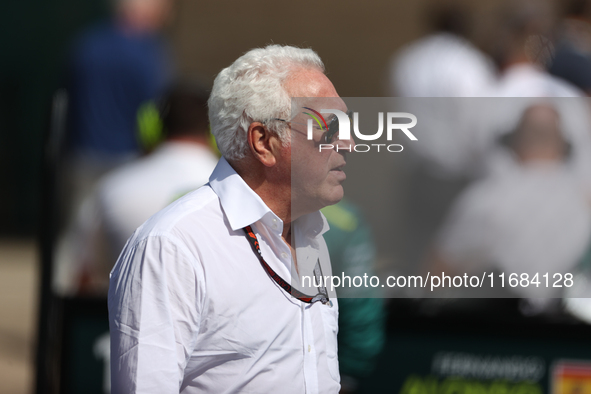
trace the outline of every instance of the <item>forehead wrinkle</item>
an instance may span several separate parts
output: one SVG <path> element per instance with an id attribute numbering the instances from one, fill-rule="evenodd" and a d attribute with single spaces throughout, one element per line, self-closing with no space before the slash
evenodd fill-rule
<path id="1" fill-rule="evenodd" d="M 345 104 L 339 96 L 332 83 L 322 71 L 313 69 L 300 68 L 291 73 L 284 81 L 284 88 L 290 97 L 295 98 L 302 98 L 308 99 L 298 104 L 298 106 L 304 106 L 318 109 L 329 108 L 339 109 L 346 112 L 347 108 Z M 333 114 L 326 118 L 327 124 L 336 118 Z M 292 115 L 292 119 L 303 114 L 297 110 L 296 113 Z"/>

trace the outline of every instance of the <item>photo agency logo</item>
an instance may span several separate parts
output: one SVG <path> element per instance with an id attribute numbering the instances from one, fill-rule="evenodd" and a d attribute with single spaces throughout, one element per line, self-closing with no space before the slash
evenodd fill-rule
<path id="1" fill-rule="evenodd" d="M 401 152 L 404 148 L 401 144 L 381 143 L 377 143 L 384 133 L 384 123 L 386 123 L 386 141 L 391 142 L 395 131 L 401 131 L 412 141 L 417 141 L 417 137 L 409 130 L 418 124 L 416 116 L 410 113 L 400 112 L 378 112 L 378 130 L 373 134 L 363 134 L 359 129 L 359 113 L 350 111 L 346 113 L 342 111 L 334 109 L 324 109 L 317 111 L 308 107 L 301 107 L 305 110 L 303 113 L 311 117 L 307 122 L 307 139 L 312 141 L 314 128 L 319 129 L 325 132 L 324 143 L 319 143 L 319 151 L 330 149 L 334 149 L 337 151 L 353 151 L 362 153 L 373 151 Z M 365 141 L 376 141 L 376 143 L 358 143 L 354 146 L 337 144 L 339 140 L 347 140 L 351 139 L 351 122 L 353 125 L 353 133 L 358 140 Z M 328 123 L 322 114 L 332 114 L 332 117 Z M 406 119 L 411 121 L 404 123 L 399 123 L 401 119 Z"/>

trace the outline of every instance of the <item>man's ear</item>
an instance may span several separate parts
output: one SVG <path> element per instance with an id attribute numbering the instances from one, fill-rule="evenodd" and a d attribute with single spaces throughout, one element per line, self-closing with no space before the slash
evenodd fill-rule
<path id="1" fill-rule="evenodd" d="M 247 133 L 247 141 L 250 149 L 254 157 L 264 165 L 268 167 L 274 166 L 277 162 L 276 151 L 275 149 L 277 136 L 271 132 L 261 122 L 254 122 L 249 125 Z"/>

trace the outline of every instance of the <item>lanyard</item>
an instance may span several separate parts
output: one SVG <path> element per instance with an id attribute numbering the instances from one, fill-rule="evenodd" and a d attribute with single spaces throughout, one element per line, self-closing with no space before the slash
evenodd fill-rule
<path id="1" fill-rule="evenodd" d="M 321 287 L 319 293 L 313 297 L 305 294 L 294 288 L 276 273 L 267 263 L 262 256 L 262 254 L 257 237 L 250 226 L 245 226 L 244 231 L 246 232 L 247 238 L 263 267 L 270 277 L 285 291 L 301 301 L 312 304 L 319 301 L 323 304 L 329 303 L 329 298 L 325 287 Z M 319 260 L 314 271 L 317 281 L 321 275 Z"/>

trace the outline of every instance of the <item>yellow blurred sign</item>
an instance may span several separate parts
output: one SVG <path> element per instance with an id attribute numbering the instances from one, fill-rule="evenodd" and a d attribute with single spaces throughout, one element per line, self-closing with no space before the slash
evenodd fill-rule
<path id="1" fill-rule="evenodd" d="M 591 361 L 573 361 L 561 360 L 554 364 L 552 371 L 552 394 L 591 394 Z"/>

